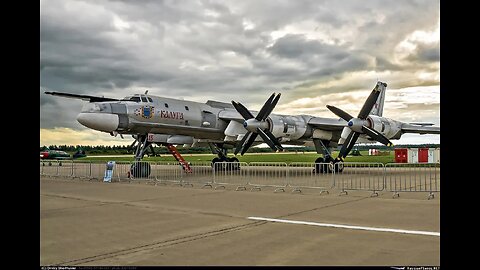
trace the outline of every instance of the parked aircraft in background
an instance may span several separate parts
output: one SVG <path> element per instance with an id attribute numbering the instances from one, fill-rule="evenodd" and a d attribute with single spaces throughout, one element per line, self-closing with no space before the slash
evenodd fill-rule
<path id="1" fill-rule="evenodd" d="M 80 149 L 78 149 L 72 156 L 73 159 L 85 157 L 87 156 L 84 150 Z"/>
<path id="2" fill-rule="evenodd" d="M 63 151 L 46 149 L 46 150 L 40 152 L 40 159 L 59 160 L 71 159 L 71 156 L 67 153 Z"/>
<path id="3" fill-rule="evenodd" d="M 250 147 L 265 142 L 273 151 L 283 151 L 282 144 L 295 145 L 304 145 L 313 143 L 318 154 L 323 154 L 314 161 L 318 163 L 341 163 L 355 144 L 377 141 L 386 145 L 392 145 L 390 139 L 399 139 L 404 133 L 439 134 L 441 129 L 428 123 L 406 123 L 382 117 L 387 84 L 379 81 L 374 88 L 356 117 L 334 106 L 327 105 L 327 108 L 341 118 L 329 118 L 306 115 L 283 115 L 271 113 L 280 99 L 280 94 L 273 93 L 258 112 L 249 110 L 239 102 L 224 103 L 210 100 L 204 103 L 160 97 L 146 94 L 137 94 L 120 99 L 56 92 L 44 92 L 49 95 L 80 99 L 87 101 L 76 120 L 88 128 L 109 133 L 113 136 L 131 134 L 135 140 L 132 146 L 136 145 L 135 160 L 141 160 L 153 143 L 166 146 L 187 172 L 191 170 L 174 146 L 180 144 L 194 146 L 209 145 L 216 157 L 212 160 L 212 164 L 219 162 L 238 162 L 237 157 L 227 157 L 227 149 L 233 149 L 235 155 L 239 153 L 243 155 Z M 332 157 L 331 150 L 342 144 L 339 154 L 336 158 Z M 143 174 L 148 174 L 150 170 L 149 166 Z M 341 171 L 343 166 L 334 166 Z"/>

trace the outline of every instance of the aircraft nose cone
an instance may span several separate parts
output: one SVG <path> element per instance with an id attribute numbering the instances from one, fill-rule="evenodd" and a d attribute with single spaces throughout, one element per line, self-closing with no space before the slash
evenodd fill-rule
<path id="1" fill-rule="evenodd" d="M 118 127 L 119 123 L 119 119 L 118 115 L 114 114 L 104 113 L 80 113 L 77 117 L 78 122 L 86 127 L 97 130 L 106 132 L 110 132 L 115 131 Z"/>

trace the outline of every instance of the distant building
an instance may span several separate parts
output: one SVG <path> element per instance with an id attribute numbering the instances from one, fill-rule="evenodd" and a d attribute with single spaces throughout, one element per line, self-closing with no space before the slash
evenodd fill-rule
<path id="1" fill-rule="evenodd" d="M 395 162 L 398 163 L 440 163 L 440 148 L 395 148 Z"/>

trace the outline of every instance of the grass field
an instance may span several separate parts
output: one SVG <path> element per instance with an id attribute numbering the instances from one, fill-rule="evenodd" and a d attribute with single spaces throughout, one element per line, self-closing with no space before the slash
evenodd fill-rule
<path id="1" fill-rule="evenodd" d="M 248 153 L 243 156 L 238 155 L 237 157 L 240 162 L 283 162 L 287 163 L 298 162 L 314 162 L 320 155 L 314 152 L 297 153 L 293 152 L 289 152 L 285 153 Z M 390 150 L 389 155 L 379 156 L 369 156 L 367 151 L 361 151 L 361 156 L 347 156 L 344 162 L 369 162 L 390 163 L 394 163 L 394 152 Z M 210 162 L 217 155 L 209 154 L 184 154 L 183 156 L 187 161 L 194 162 L 202 161 L 205 162 Z M 102 157 L 91 156 L 79 159 L 80 160 L 103 161 L 115 160 L 116 161 L 134 161 L 133 155 L 129 156 L 115 157 L 101 156 Z M 149 161 L 173 161 L 175 160 L 173 156 L 164 154 L 160 157 L 146 157 L 142 160 Z M 334 157 L 338 156 L 338 152 L 333 152 Z M 229 157 L 234 157 L 230 153 Z"/>

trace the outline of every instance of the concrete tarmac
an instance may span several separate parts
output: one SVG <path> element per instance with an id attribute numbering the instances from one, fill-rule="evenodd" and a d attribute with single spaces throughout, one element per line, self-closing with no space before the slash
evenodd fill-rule
<path id="1" fill-rule="evenodd" d="M 98 265 L 132 265 L 136 266 L 153 265 L 281 265 L 401 266 L 440 265 L 440 237 L 436 236 L 360 230 L 251 220 L 247 217 L 260 217 L 301 221 L 434 232 L 440 232 L 440 198 L 438 193 L 433 200 L 426 200 L 428 193 L 401 193 L 399 198 L 393 199 L 391 192 L 383 192 L 377 197 L 370 197 L 371 192 L 351 191 L 346 195 L 339 196 L 339 191 L 333 190 L 329 195 L 320 195 L 315 192 L 289 193 L 276 193 L 266 189 L 259 191 L 235 191 L 231 188 L 214 190 L 207 188 L 166 185 L 155 186 L 146 182 L 134 183 L 107 183 L 66 178 L 41 177 L 40 202 L 40 265 Z"/>

